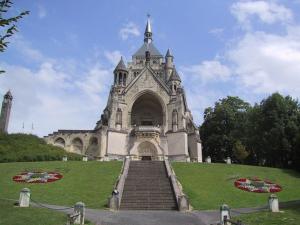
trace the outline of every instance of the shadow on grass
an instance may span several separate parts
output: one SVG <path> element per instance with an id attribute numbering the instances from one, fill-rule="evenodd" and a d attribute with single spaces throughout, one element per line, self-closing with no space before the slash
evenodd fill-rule
<path id="1" fill-rule="evenodd" d="M 300 172 L 296 171 L 297 170 L 287 169 L 281 169 L 282 172 L 287 174 L 291 176 L 296 178 L 300 178 Z"/>

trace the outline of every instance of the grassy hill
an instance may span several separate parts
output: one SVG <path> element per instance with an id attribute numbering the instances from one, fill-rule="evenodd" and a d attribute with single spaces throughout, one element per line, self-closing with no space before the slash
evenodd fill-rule
<path id="1" fill-rule="evenodd" d="M 122 162 L 112 161 L 114 162 L 105 162 L 91 161 L 87 162 L 79 161 L 73 161 L 63 162 L 29 162 L 7 163 L 0 163 L 0 170 L 1 174 L 0 179 L 0 185 L 1 189 L 0 194 L 0 200 L 5 198 L 10 199 L 18 199 L 20 190 L 25 187 L 29 188 L 31 191 L 31 196 L 33 200 L 44 203 L 67 206 L 73 206 L 76 202 L 81 201 L 85 203 L 90 208 L 104 208 L 111 193 L 111 192 L 121 170 Z M 58 172 L 63 175 L 62 179 L 54 182 L 41 184 L 18 183 L 13 181 L 12 177 L 24 171 L 37 171 Z"/>
<path id="2" fill-rule="evenodd" d="M 270 193 L 253 193 L 240 190 L 234 186 L 234 182 L 237 178 L 248 177 L 257 177 L 270 180 L 281 185 L 283 189 L 281 192 L 276 193 L 280 201 L 300 200 L 300 174 L 291 170 L 253 166 L 238 165 L 216 164 L 183 163 L 171 163 L 174 169 L 178 178 L 182 185 L 185 193 L 187 194 L 194 209 L 219 209 L 220 205 L 224 203 L 228 204 L 231 208 L 252 207 L 266 205 Z"/>
<path id="3" fill-rule="evenodd" d="M 0 162 L 9 162 L 42 161 L 46 161 L 61 160 L 64 155 L 67 155 L 70 160 L 80 160 L 82 157 L 79 155 L 72 153 L 68 153 L 64 150 L 62 148 L 46 144 L 46 143 L 43 139 L 33 135 L 21 134 L 0 134 Z"/>

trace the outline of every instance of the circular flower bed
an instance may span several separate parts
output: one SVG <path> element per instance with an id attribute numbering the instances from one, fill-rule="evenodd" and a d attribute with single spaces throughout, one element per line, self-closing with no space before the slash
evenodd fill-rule
<path id="1" fill-rule="evenodd" d="M 59 180 L 63 177 L 62 175 L 56 172 L 23 172 L 13 177 L 13 179 L 15 182 L 34 183 L 46 183 L 53 182 Z"/>
<path id="2" fill-rule="evenodd" d="M 279 185 L 266 180 L 262 180 L 258 178 L 240 178 L 234 182 L 235 187 L 245 191 L 259 193 L 271 193 L 278 192 L 282 191 L 282 187 Z"/>

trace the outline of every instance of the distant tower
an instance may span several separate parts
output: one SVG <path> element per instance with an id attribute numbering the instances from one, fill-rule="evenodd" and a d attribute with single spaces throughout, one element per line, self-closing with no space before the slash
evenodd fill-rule
<path id="1" fill-rule="evenodd" d="M 4 96 L 2 104 L 0 120 L 0 133 L 7 133 L 9 121 L 11 109 L 13 96 L 12 95 L 10 91 L 8 91 Z"/>

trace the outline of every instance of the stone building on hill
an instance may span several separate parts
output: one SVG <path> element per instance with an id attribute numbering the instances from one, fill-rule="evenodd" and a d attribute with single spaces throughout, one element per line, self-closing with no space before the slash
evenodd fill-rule
<path id="1" fill-rule="evenodd" d="M 201 142 L 198 128 L 193 121 L 192 114 L 188 107 L 185 93 L 180 76 L 177 71 L 174 64 L 174 57 L 169 49 L 164 57 L 155 46 L 153 42 L 153 35 L 150 20 L 148 19 L 144 35 L 144 42 L 140 48 L 133 54 L 132 61 L 125 64 L 123 58 L 121 58 L 113 73 L 114 79 L 108 98 L 107 104 L 100 119 L 93 130 L 59 130 L 45 137 L 46 142 L 65 148 L 68 151 L 88 155 L 89 158 L 94 158 L 104 160 L 122 159 L 129 155 L 132 159 L 153 160 L 161 160 L 165 158 L 177 161 L 193 161 L 202 162 L 202 155 Z"/>

